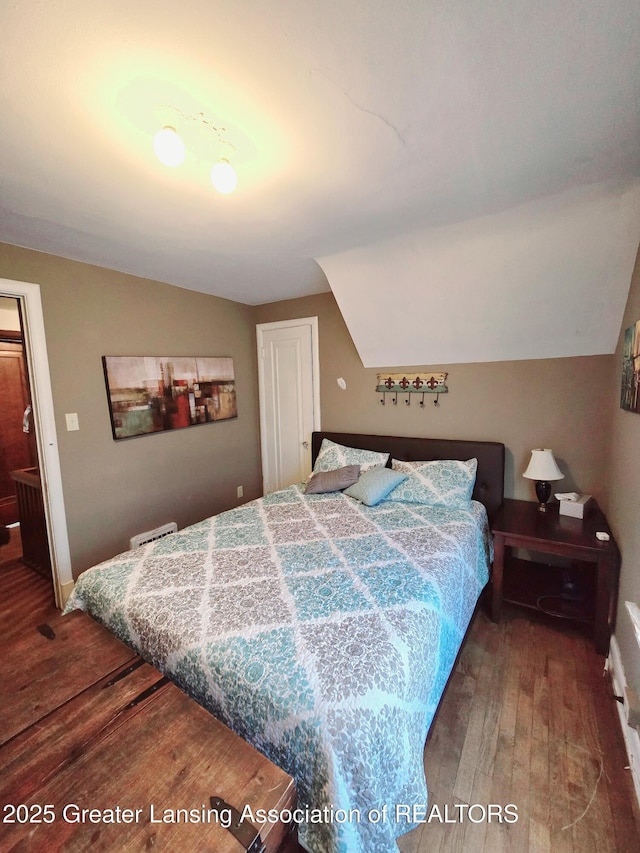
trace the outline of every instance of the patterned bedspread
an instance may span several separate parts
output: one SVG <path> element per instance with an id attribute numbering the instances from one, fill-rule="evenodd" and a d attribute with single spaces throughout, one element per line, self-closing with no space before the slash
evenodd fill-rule
<path id="1" fill-rule="evenodd" d="M 294 777 L 305 818 L 299 828 L 301 842 L 314 853 L 390 853 L 398 850 L 394 838 L 412 828 L 402 813 L 396 822 L 396 805 L 427 804 L 422 756 L 427 732 L 480 593 L 487 581 L 490 543 L 484 506 L 473 502 L 469 511 L 394 502 L 368 507 L 341 493 L 303 495 L 302 486 L 293 486 L 197 524 L 134 551 L 127 552 L 81 574 L 66 609 L 84 609 L 181 686 L 189 694 Z"/>

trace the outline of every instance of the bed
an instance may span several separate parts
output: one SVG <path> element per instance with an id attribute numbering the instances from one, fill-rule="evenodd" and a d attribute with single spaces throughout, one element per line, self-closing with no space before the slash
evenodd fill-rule
<path id="1" fill-rule="evenodd" d="M 403 807 L 428 803 L 422 758 L 426 736 L 482 590 L 489 578 L 491 547 L 488 521 L 503 499 L 504 445 L 491 443 L 318 432 L 312 438 L 314 469 L 331 478 L 335 469 L 360 462 L 355 484 L 344 490 L 306 494 L 304 482 L 268 495 L 91 568 L 79 577 L 66 609 L 82 608 L 166 674 L 197 701 L 294 777 L 298 794 L 300 843 L 313 853 L 393 853 L 396 838 L 413 827 Z M 407 463 L 438 461 L 437 469 L 470 464 L 474 462 L 472 491 L 460 506 L 424 502 L 415 471 L 422 475 L 427 468 Z M 380 500 L 350 496 L 366 482 L 395 480 L 407 475 Z"/>

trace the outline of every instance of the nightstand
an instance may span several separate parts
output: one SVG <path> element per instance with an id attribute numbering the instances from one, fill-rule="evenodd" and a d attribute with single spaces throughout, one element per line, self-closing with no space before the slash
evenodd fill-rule
<path id="1" fill-rule="evenodd" d="M 597 653 L 608 655 L 610 637 L 615 624 L 620 558 L 618 549 L 605 517 L 595 501 L 591 501 L 583 519 L 559 515 L 559 504 L 548 504 L 546 512 L 539 512 L 537 503 L 506 498 L 496 514 L 492 528 L 495 552 L 492 579 L 492 619 L 497 623 L 501 618 L 502 600 L 586 625 L 592 634 Z M 513 555 L 513 548 L 565 558 L 567 566 L 549 565 Z M 600 530 L 610 535 L 609 541 L 599 541 L 595 535 Z"/>

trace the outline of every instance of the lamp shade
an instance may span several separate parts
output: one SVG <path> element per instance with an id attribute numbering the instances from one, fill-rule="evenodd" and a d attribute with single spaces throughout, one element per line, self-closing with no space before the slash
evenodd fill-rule
<path id="1" fill-rule="evenodd" d="M 559 468 L 557 464 L 551 449 L 534 449 L 531 453 L 531 458 L 523 476 L 529 479 L 540 481 L 550 481 L 562 479 L 564 475 Z"/>

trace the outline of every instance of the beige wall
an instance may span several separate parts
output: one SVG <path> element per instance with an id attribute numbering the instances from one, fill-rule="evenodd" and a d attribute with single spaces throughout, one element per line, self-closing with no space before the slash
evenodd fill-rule
<path id="1" fill-rule="evenodd" d="M 622 554 L 622 561 L 616 634 L 627 679 L 640 693 L 640 656 L 628 613 L 624 605 L 625 600 L 633 601 L 640 606 L 640 415 L 622 410 L 619 405 L 623 334 L 625 329 L 640 319 L 640 256 L 639 252 L 632 280 L 615 359 L 610 477 L 609 520 Z"/>
<path id="2" fill-rule="evenodd" d="M 231 301 L 0 243 L 0 277 L 38 283 L 41 290 L 73 572 L 75 576 L 90 565 L 127 548 L 130 536 L 174 519 L 180 528 L 238 503 L 236 485 L 243 484 L 246 500 L 259 496 L 261 490 L 254 334 L 251 308 Z M 234 360 L 239 418 L 170 432 L 113 442 L 101 359 L 103 355 L 139 355 L 231 356 Z M 66 432 L 65 415 L 77 411 L 81 430 Z"/>
<path id="3" fill-rule="evenodd" d="M 555 485 L 559 491 L 573 490 L 594 494 L 606 506 L 606 445 L 611 419 L 610 406 L 613 356 L 603 356 L 453 365 L 427 365 L 432 369 L 448 371 L 449 393 L 441 396 L 438 409 L 429 400 L 422 410 L 415 395 L 408 408 L 402 400 L 394 407 L 389 398 L 383 407 L 375 390 L 377 369 L 364 369 L 332 293 L 258 306 L 255 313 L 256 323 L 318 315 L 321 373 L 321 416 L 323 429 L 373 433 L 503 441 L 507 447 L 505 493 L 509 497 L 535 499 L 532 484 L 521 476 L 533 447 L 552 447 L 566 478 Z M 347 389 L 342 392 L 335 381 L 339 377 L 346 379 Z M 425 319 L 425 335 L 429 334 L 429 321 Z M 410 366 L 392 368 L 396 373 Z"/>

